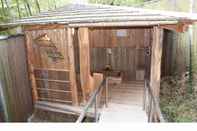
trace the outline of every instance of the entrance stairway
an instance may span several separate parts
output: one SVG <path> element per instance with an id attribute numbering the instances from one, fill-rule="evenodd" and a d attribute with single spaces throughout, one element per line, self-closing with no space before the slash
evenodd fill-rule
<path id="1" fill-rule="evenodd" d="M 109 101 L 107 107 L 105 107 L 101 113 L 101 115 L 99 121 L 100 123 L 123 122 L 147 122 L 148 120 L 146 113 L 143 109 L 143 94 L 144 82 L 142 81 L 132 81 L 134 82 L 129 82 L 115 85 L 111 85 L 109 88 Z"/>

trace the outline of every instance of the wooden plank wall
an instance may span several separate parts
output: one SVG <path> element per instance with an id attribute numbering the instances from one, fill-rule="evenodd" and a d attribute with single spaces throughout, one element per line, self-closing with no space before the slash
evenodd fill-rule
<path id="1" fill-rule="evenodd" d="M 169 76 L 173 74 L 172 64 L 170 63 L 173 63 L 172 54 L 173 56 L 173 36 L 174 38 L 173 32 L 168 30 L 164 30 L 163 46 L 163 50 L 162 59 L 161 70 L 162 68 L 161 73 L 162 77 Z"/>
<path id="2" fill-rule="evenodd" d="M 43 68 L 62 69 L 69 70 L 68 52 L 67 35 L 67 31 L 64 27 L 63 29 L 58 29 L 44 30 L 38 30 L 26 31 L 25 33 L 30 43 L 28 43 L 31 47 L 31 59 L 30 59 L 32 64 L 34 67 L 35 68 Z M 65 60 L 61 60 L 53 61 L 50 59 L 48 59 L 48 57 L 43 48 L 39 48 L 35 41 L 35 39 L 39 37 L 40 36 L 44 35 L 45 34 L 52 40 L 55 45 L 63 55 L 64 59 Z"/>
<path id="3" fill-rule="evenodd" d="M 59 28 L 57 29 L 53 29 L 31 30 L 26 30 L 25 32 L 27 41 L 28 49 L 28 54 L 29 64 L 33 69 L 34 70 L 32 76 L 35 77 L 35 86 L 34 88 L 36 94 L 37 92 L 37 96 L 36 100 L 40 100 L 61 103 L 72 104 L 72 93 L 70 83 L 70 76 L 69 74 L 70 68 L 68 50 L 68 41 L 67 36 L 68 38 L 67 29 L 65 28 Z M 61 57 L 56 58 L 58 59 L 53 59 L 47 52 L 49 48 L 51 49 L 54 54 L 55 55 L 58 51 L 61 55 Z M 39 41 L 37 40 L 42 37 L 46 40 Z M 37 80 L 41 78 L 43 80 Z M 47 37 L 43 37 L 44 35 Z M 34 78 L 32 78 L 32 82 L 33 80 Z M 48 43 L 48 46 L 44 46 L 47 45 Z"/>
<path id="4" fill-rule="evenodd" d="M 168 66 L 171 66 L 164 69 L 167 71 L 163 71 L 162 70 L 162 74 L 165 72 L 165 74 L 169 75 L 170 74 L 174 75 L 175 74 L 181 75 L 188 71 L 189 61 L 189 33 L 188 31 L 184 33 L 180 33 L 172 32 L 167 34 L 167 38 L 165 38 L 168 42 L 163 44 L 169 44 L 168 45 L 172 47 L 171 50 L 172 53 L 170 53 L 171 55 L 166 56 L 166 58 L 169 56 L 171 62 L 168 61 Z M 156 9 L 162 10 L 173 11 L 189 12 L 190 10 L 190 0 L 159 0 L 159 1 L 152 3 L 154 4 L 149 4 L 143 5 L 143 8 Z M 192 28 L 193 28 L 193 34 L 192 53 L 192 68 L 195 73 L 197 69 L 197 52 L 197 43 L 197 24 L 194 24 Z M 195 14 L 197 11 L 197 0 L 194 0 L 193 11 Z M 166 36 L 166 31 L 165 34 Z M 166 72 L 171 72 L 169 73 Z"/>
<path id="5" fill-rule="evenodd" d="M 180 75 L 186 72 L 189 64 L 188 65 L 189 61 L 188 56 L 189 56 L 188 47 L 188 42 L 187 44 L 188 40 L 189 42 L 188 35 L 185 34 L 188 32 L 182 33 L 178 33 L 168 30 L 164 30 L 163 48 L 162 65 L 161 69 L 162 68 L 161 73 L 162 77 L 173 75 Z"/>
<path id="6" fill-rule="evenodd" d="M 4 111 L 2 101 L 0 97 L 0 122 L 4 122 L 5 121 L 4 118 L 5 120 L 4 115 Z"/>
<path id="7" fill-rule="evenodd" d="M 110 48 L 111 56 L 111 63 L 112 69 L 118 71 L 122 71 L 124 75 L 123 75 L 125 80 L 136 80 L 136 70 L 140 70 L 145 68 L 145 58 L 144 53 L 145 51 L 145 47 L 150 46 L 151 40 L 151 29 L 147 28 L 133 28 L 131 29 L 90 29 L 89 33 L 90 35 L 90 39 L 91 53 L 90 51 L 91 59 L 91 71 L 94 72 L 102 72 L 105 68 L 109 61 L 108 53 Z"/>
<path id="8" fill-rule="evenodd" d="M 14 36 L 4 40 L 0 40 L 0 77 L 1 89 L 3 92 L 3 102 L 5 103 L 5 107 L 4 108 L 7 115 L 6 116 L 6 121 L 18 122 L 22 122 L 27 120 L 27 119 L 32 113 L 33 108 L 32 103 L 32 99 L 31 88 L 29 82 L 27 67 L 27 61 L 25 47 L 24 40 L 24 36 Z"/>
<path id="9" fill-rule="evenodd" d="M 135 49 L 138 48 L 143 48 L 144 46 L 145 37 L 146 33 L 149 33 L 150 29 L 140 28 L 133 28 L 129 29 L 93 29 L 91 30 L 90 28 L 90 40 L 91 44 L 90 46 L 94 48 L 101 47 L 106 47 L 104 48 L 111 47 L 130 47 Z"/>

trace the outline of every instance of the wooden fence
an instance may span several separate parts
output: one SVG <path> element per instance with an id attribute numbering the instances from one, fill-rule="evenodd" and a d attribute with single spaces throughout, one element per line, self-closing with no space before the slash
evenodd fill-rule
<path id="1" fill-rule="evenodd" d="M 1 93 L 0 94 L 1 106 L 3 109 L 3 113 L 0 114 L 4 116 L 4 121 L 15 122 L 22 122 L 26 121 L 28 117 L 32 114 L 32 100 L 31 89 L 29 85 L 29 82 L 27 68 L 27 63 L 25 47 L 24 40 L 24 36 L 22 35 L 18 35 L 16 36 L 8 37 L 8 38 L 0 40 L 0 89 Z"/>

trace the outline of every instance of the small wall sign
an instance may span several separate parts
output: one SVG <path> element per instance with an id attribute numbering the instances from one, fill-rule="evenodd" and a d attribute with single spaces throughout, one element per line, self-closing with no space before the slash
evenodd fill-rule
<path id="1" fill-rule="evenodd" d="M 39 36 L 33 41 L 35 41 L 35 45 L 36 43 L 40 48 L 44 48 L 45 51 L 48 57 L 52 59 L 54 61 L 58 60 L 59 59 L 64 59 L 63 55 L 62 54 L 58 49 L 56 46 L 56 44 L 52 42 L 52 41 L 48 36 L 47 34 L 43 34 Z"/>
<path id="2" fill-rule="evenodd" d="M 116 35 L 119 37 L 126 37 L 127 35 L 127 30 L 123 29 L 119 30 L 117 30 Z"/>

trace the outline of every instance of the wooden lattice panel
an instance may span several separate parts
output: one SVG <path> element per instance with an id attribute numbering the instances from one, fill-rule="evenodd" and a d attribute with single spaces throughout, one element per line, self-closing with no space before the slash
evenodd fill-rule
<path id="1" fill-rule="evenodd" d="M 34 69 L 35 78 L 36 82 L 37 88 L 36 88 L 38 96 L 38 100 L 44 101 L 48 101 L 52 102 L 61 103 L 71 104 L 72 100 L 71 90 L 70 86 L 69 75 L 69 71 L 61 70 L 56 70 L 38 69 Z"/>
<path id="2" fill-rule="evenodd" d="M 70 61 L 73 61 L 72 55 L 74 50 L 70 49 L 73 46 L 70 35 L 68 35 L 68 29 L 64 28 L 60 28 L 56 29 L 49 29 L 31 30 L 25 31 L 27 47 L 28 58 L 28 62 L 34 97 L 34 102 L 38 101 L 38 100 L 54 102 L 55 103 L 73 104 L 77 103 L 76 98 L 77 100 L 77 94 L 75 90 L 75 78 L 73 74 L 75 70 L 72 68 L 75 64 Z"/>

